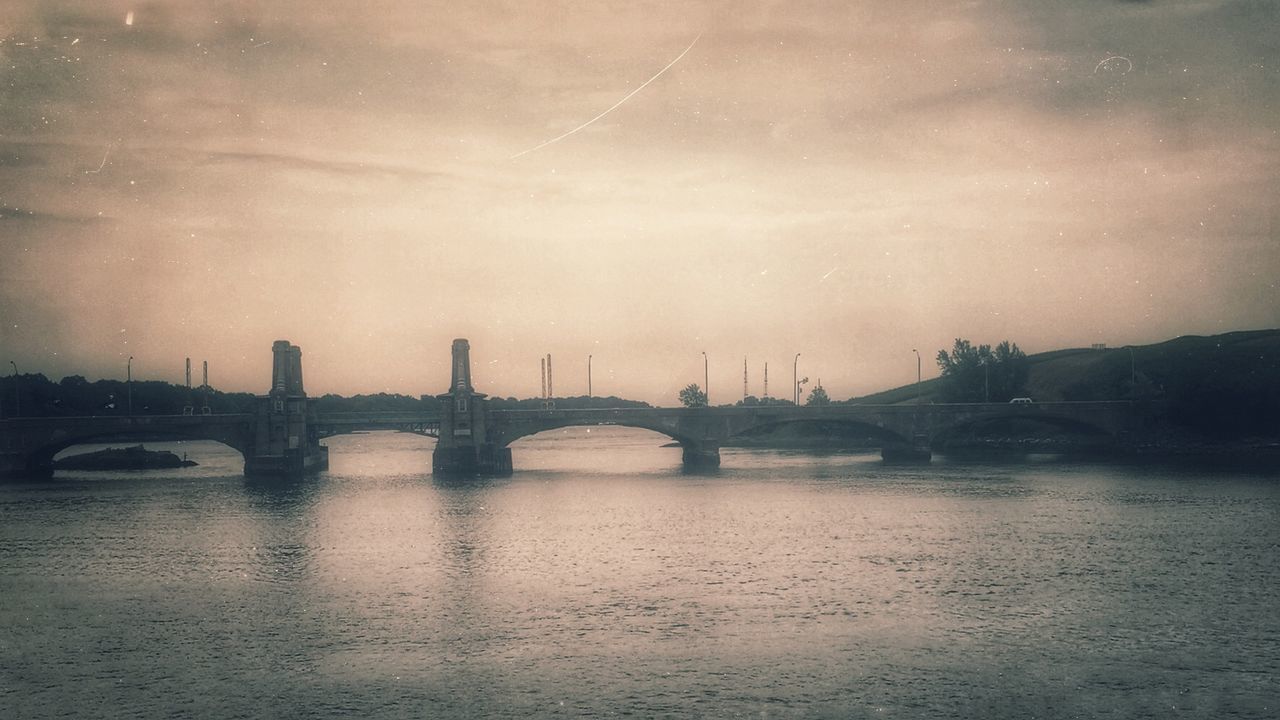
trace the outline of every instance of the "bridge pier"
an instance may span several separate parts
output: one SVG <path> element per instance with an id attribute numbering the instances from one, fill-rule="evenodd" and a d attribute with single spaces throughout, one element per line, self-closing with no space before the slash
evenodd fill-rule
<path id="1" fill-rule="evenodd" d="M 23 452 L 0 452 L 0 479 L 47 479 L 53 476 L 52 456 L 47 457 L 33 455 Z"/>
<path id="2" fill-rule="evenodd" d="M 438 445 L 432 456 L 432 469 L 434 475 L 461 476 L 507 476 L 513 473 L 512 455 L 509 447 L 496 447 L 490 444 L 480 446 L 440 448 Z"/>
<path id="3" fill-rule="evenodd" d="M 514 472 L 510 448 L 493 443 L 488 437 L 488 416 L 485 405 L 485 394 L 477 392 L 472 388 L 469 360 L 469 342 L 465 339 L 454 339 L 452 347 L 452 378 L 449 392 L 437 396 L 441 401 L 441 417 L 439 434 L 432 458 L 433 474 L 444 476 L 506 476 Z"/>
<path id="4" fill-rule="evenodd" d="M 908 442 L 889 442 L 881 448 L 881 459 L 888 462 L 905 463 L 929 463 L 932 458 L 931 441 L 929 435 L 918 432 L 912 435 L 912 439 Z"/>
<path id="5" fill-rule="evenodd" d="M 303 387 L 300 348 L 282 340 L 273 344 L 273 380 L 271 389 L 266 396 L 259 396 L 252 441 L 244 451 L 246 476 L 274 476 L 293 477 L 328 468 L 328 448 L 320 444 L 313 411 L 309 410 L 307 398 Z"/>
<path id="6" fill-rule="evenodd" d="M 684 467 L 691 470 L 702 470 L 719 468 L 721 461 L 718 443 L 708 442 L 696 443 L 682 442 L 682 459 Z"/>

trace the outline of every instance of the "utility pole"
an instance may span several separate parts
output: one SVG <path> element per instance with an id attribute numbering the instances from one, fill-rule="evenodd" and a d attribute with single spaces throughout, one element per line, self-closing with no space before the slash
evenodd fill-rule
<path id="1" fill-rule="evenodd" d="M 591 371 L 592 356 L 590 353 L 588 356 L 588 398 L 593 397 Z"/>
<path id="2" fill-rule="evenodd" d="M 185 379 L 186 395 L 183 410 L 183 415 L 194 415 L 194 407 L 192 391 L 192 381 L 191 360 L 188 356 L 185 360 Z"/>
<path id="3" fill-rule="evenodd" d="M 133 355 L 128 358 L 127 369 L 127 397 L 128 413 L 131 417 L 133 415 L 132 392 L 131 363 L 133 359 Z"/>
<path id="4" fill-rule="evenodd" d="M 799 406 L 799 393 L 798 370 L 798 360 L 800 356 L 800 353 L 796 353 L 793 363 L 793 404 Z"/>
<path id="5" fill-rule="evenodd" d="M 917 381 L 916 386 L 917 392 L 916 403 L 919 404 L 920 400 L 921 374 L 921 359 L 918 350 L 913 348 L 912 351 L 916 354 L 917 360 Z"/>
<path id="6" fill-rule="evenodd" d="M 767 361 L 764 363 L 763 384 L 763 398 L 767 400 L 769 396 L 768 389 L 768 366 Z"/>
<path id="7" fill-rule="evenodd" d="M 746 355 L 744 356 L 743 375 L 743 397 L 744 403 L 749 394 L 748 375 L 748 368 Z"/>
<path id="8" fill-rule="evenodd" d="M 20 417 L 20 395 L 18 373 L 18 369 L 14 360 L 9 361 L 13 367 L 14 389 L 15 396 L 14 401 L 14 417 Z"/>
<path id="9" fill-rule="evenodd" d="M 710 407 L 709 386 L 709 362 L 706 351 L 702 351 L 704 358 L 704 395 L 707 407 Z"/>

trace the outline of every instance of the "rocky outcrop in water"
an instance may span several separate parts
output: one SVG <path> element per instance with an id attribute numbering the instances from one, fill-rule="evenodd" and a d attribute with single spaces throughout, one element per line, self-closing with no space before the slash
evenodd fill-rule
<path id="1" fill-rule="evenodd" d="M 109 448 L 97 451 L 65 457 L 54 462 L 54 469 L 79 470 L 126 470 L 167 469 L 196 466 L 196 462 L 182 458 L 171 452 L 147 450 L 141 445 L 124 448 Z"/>

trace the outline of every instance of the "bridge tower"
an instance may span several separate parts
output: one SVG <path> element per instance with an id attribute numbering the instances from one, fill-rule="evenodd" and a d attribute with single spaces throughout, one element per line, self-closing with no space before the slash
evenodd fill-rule
<path id="1" fill-rule="evenodd" d="M 292 476 L 328 468 L 328 448 L 320 444 L 313 411 L 309 407 L 303 384 L 300 348 L 285 340 L 278 340 L 273 345 L 272 385 L 267 395 L 258 397 L 255 416 L 253 440 L 245 451 L 245 475 L 275 475 Z"/>
<path id="2" fill-rule="evenodd" d="M 452 342 L 452 374 L 449 392 L 436 396 L 441 402 L 441 416 L 439 436 L 433 455 L 433 475 L 509 475 L 512 471 L 511 449 L 506 447 L 498 447 L 489 440 L 487 433 L 487 412 L 485 394 L 476 392 L 471 382 L 468 340 L 459 338 Z"/>

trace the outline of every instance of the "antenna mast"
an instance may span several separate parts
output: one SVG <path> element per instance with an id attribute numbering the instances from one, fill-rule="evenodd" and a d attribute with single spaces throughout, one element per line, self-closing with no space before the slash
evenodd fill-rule
<path id="1" fill-rule="evenodd" d="M 212 413 L 208 404 L 208 392 L 209 388 L 208 379 L 208 363 L 206 359 L 203 363 L 202 403 L 201 412 L 202 415 L 208 415 Z"/>

